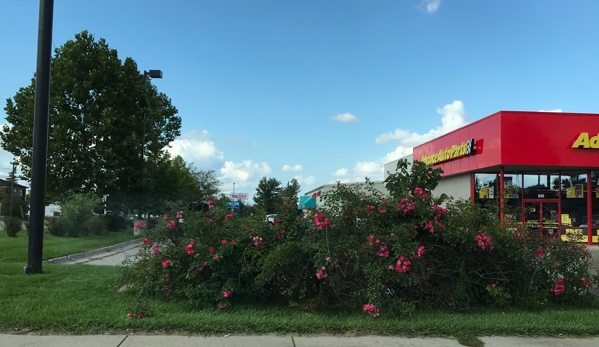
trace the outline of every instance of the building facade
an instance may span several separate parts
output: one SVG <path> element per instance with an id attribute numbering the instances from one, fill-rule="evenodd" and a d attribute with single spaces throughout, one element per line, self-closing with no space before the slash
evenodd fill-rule
<path id="1" fill-rule="evenodd" d="M 443 170 L 443 178 L 435 191 L 484 204 L 492 202 L 500 204 L 505 212 L 502 218 L 510 218 L 544 234 L 573 238 L 578 242 L 597 243 L 597 231 L 599 227 L 599 188 L 597 184 L 599 173 L 599 114 L 504 111 L 500 111 L 414 148 L 413 159 L 430 164 Z M 396 161 L 385 165 L 385 173 L 395 171 Z"/>

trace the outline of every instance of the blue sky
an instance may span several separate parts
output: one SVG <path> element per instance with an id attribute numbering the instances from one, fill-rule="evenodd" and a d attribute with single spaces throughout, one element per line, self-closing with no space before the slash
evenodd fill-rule
<path id="1" fill-rule="evenodd" d="M 273 0 L 163 1 L 154 0 L 55 0 L 53 40 L 56 48 L 84 29 L 103 39 L 124 58 L 128 56 L 136 60 L 140 69 L 162 69 L 165 78 L 152 82 L 171 98 L 183 120 L 182 135 L 172 144 L 171 153 L 179 154 L 200 169 L 215 170 L 225 192 L 244 192 L 253 196 L 260 177 L 275 177 L 285 184 L 296 176 L 304 191 L 335 181 L 354 182 L 365 178 L 383 179 L 383 164 L 410 153 L 413 146 L 500 110 L 550 110 L 599 113 L 598 87 L 599 75 L 599 1 L 517 0 L 486 1 L 428 0 L 361 1 L 349 0 L 289 1 Z M 35 70 L 39 1 L 0 1 L 0 31 L 1 55 L 0 100 L 12 97 L 20 87 L 28 85 Z M 0 158 L 0 176 L 7 176 L 12 155 L 2 151 Z"/>

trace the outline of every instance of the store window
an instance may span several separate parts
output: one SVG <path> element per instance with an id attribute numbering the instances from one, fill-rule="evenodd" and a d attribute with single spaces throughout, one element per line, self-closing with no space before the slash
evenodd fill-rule
<path id="1" fill-rule="evenodd" d="M 576 171 L 572 172 L 564 171 L 561 176 L 561 222 L 564 227 L 570 226 L 573 227 L 586 227 L 587 223 L 587 200 L 586 187 L 587 177 L 586 172 Z"/>
<path id="2" fill-rule="evenodd" d="M 558 199 L 560 187 L 559 180 L 559 174 L 544 173 L 542 174 L 523 174 L 523 188 L 524 199 Z"/>
<path id="3" fill-rule="evenodd" d="M 522 217 L 522 187 L 523 189 L 522 174 L 504 174 L 504 208 L 505 218 L 515 221 L 521 222 Z"/>
<path id="4" fill-rule="evenodd" d="M 474 186 L 475 196 L 475 202 L 484 205 L 488 203 L 494 203 L 499 196 L 499 174 L 475 174 Z"/>

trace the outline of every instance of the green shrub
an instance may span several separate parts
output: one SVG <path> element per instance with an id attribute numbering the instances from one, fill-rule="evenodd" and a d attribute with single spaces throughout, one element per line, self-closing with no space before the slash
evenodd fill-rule
<path id="1" fill-rule="evenodd" d="M 99 198 L 92 194 L 73 194 L 60 204 L 62 216 L 69 222 L 64 224 L 67 228 L 66 236 L 75 237 L 88 235 L 93 231 L 87 228 L 88 220 L 93 217 L 93 210 L 97 207 L 100 202 Z"/>
<path id="2" fill-rule="evenodd" d="M 405 161 L 400 161 L 397 172 L 384 181 L 392 195 L 384 198 L 368 180 L 364 186 L 342 185 L 320 197 L 324 203 L 310 216 L 297 215 L 295 201 L 286 201 L 277 208 L 277 223 L 269 225 L 262 214 L 240 218 L 226 210 L 226 199 L 219 201 L 207 212 L 185 212 L 185 223 L 179 223 L 177 212 L 169 213 L 145 238 L 141 260 L 125 269 L 120 281 L 136 296 L 180 299 L 198 305 L 231 306 L 232 298 L 243 297 L 302 306 L 307 310 L 338 308 L 361 309 L 372 317 L 380 314 L 405 315 L 419 307 L 442 307 L 458 310 L 487 305 L 542 305 L 548 302 L 579 300 L 590 294 L 589 254 L 585 247 L 521 232 L 507 221 L 498 220 L 498 212 L 469 202 L 431 196 L 441 172 L 416 161 L 409 171 Z"/>
<path id="3" fill-rule="evenodd" d="M 117 214 L 108 214 L 101 216 L 104 221 L 107 230 L 111 232 L 123 231 L 124 230 L 128 229 L 127 226 L 128 226 L 127 219 Z"/>
<path id="4" fill-rule="evenodd" d="M 4 220 L 4 228 L 6 232 L 9 237 L 16 237 L 19 231 L 21 230 L 22 226 L 22 222 L 20 218 L 16 217 L 4 217 L 3 222 Z"/>
<path id="5" fill-rule="evenodd" d="M 107 233 L 108 231 L 105 224 L 105 220 L 100 216 L 92 216 L 87 219 L 87 220 L 84 225 L 85 233 L 88 235 L 103 235 Z"/>
<path id="6" fill-rule="evenodd" d="M 69 220 L 62 216 L 57 217 L 53 217 L 48 220 L 48 232 L 52 235 L 61 237 L 68 236 L 73 233 L 72 231 L 72 225 Z"/>

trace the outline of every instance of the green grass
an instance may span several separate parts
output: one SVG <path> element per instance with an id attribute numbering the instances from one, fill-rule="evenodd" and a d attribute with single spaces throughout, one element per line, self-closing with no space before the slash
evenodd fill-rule
<path id="1" fill-rule="evenodd" d="M 133 233 L 125 232 L 114 232 L 107 235 L 73 238 L 57 237 L 44 233 L 43 258 L 45 260 L 67 255 L 91 250 L 111 245 L 130 240 L 134 238 Z M 24 232 L 20 232 L 16 238 L 8 237 L 4 231 L 0 231 L 0 262 L 12 262 L 27 263 L 28 245 L 28 237 Z"/>
<path id="2" fill-rule="evenodd" d="M 144 319 L 127 318 L 126 313 L 132 310 L 133 304 L 129 295 L 117 292 L 118 284 L 114 282 L 121 270 L 117 267 L 82 265 L 45 265 L 43 275 L 23 275 L 20 263 L 0 263 L 0 332 L 35 331 L 58 333 L 76 333 L 125 332 L 138 332 L 210 334 L 229 333 L 263 334 L 268 333 L 315 334 L 367 334 L 405 336 L 436 336 L 455 337 L 464 345 L 479 346 L 481 342 L 475 336 L 502 335 L 543 336 L 587 336 L 599 334 L 599 311 L 596 306 L 587 308 L 555 307 L 535 311 L 513 310 L 479 310 L 475 312 L 458 314 L 444 311 L 423 312 L 404 318 L 370 317 L 357 311 L 353 314 L 325 313 L 306 313 L 297 309 L 284 307 L 236 306 L 231 311 L 219 311 L 215 309 L 194 310 L 183 303 L 149 301 L 147 308 L 153 313 Z"/>

